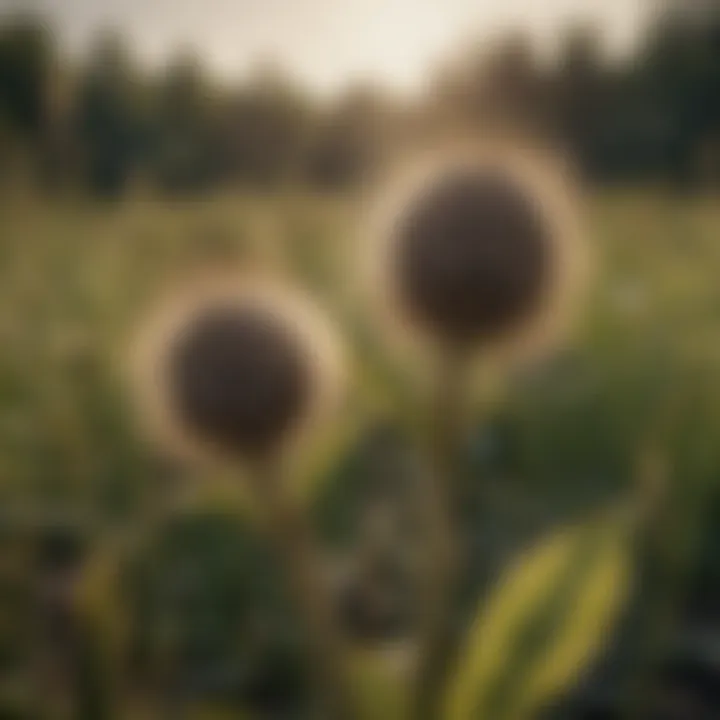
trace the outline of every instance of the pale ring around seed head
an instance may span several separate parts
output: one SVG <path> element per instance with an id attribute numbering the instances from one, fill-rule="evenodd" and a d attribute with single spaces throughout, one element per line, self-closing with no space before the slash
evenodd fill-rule
<path id="1" fill-rule="evenodd" d="M 330 323 L 306 296 L 277 282 L 215 277 L 206 279 L 169 297 L 145 323 L 133 347 L 134 384 L 142 415 L 153 435 L 172 453 L 194 459 L 203 457 L 257 461 L 292 448 L 316 422 L 337 404 L 344 378 L 342 352 Z"/>
<path id="2" fill-rule="evenodd" d="M 501 352 L 522 349 L 531 353 L 555 341 L 569 324 L 578 290 L 586 283 L 588 264 L 579 221 L 579 202 L 569 177 L 547 154 L 503 146 L 472 146 L 448 148 L 404 166 L 381 188 L 371 216 L 369 234 L 370 283 L 383 316 L 390 316 L 406 334 L 430 343 L 469 352 L 481 349 Z"/>

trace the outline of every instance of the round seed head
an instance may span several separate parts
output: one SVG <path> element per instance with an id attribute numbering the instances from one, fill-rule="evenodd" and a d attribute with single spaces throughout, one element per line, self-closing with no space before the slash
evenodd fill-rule
<path id="1" fill-rule="evenodd" d="M 326 402 L 338 384 L 338 355 L 328 328 L 303 298 L 293 297 L 269 287 L 216 285 L 191 294 L 160 314 L 145 330 L 145 341 L 140 341 L 141 398 L 155 425 L 176 450 L 214 450 L 223 456 L 256 460 L 284 448 Z"/>
<path id="2" fill-rule="evenodd" d="M 422 191 L 399 218 L 395 231 L 397 235 L 392 264 L 400 299 L 417 321 L 447 342 L 464 344 L 482 340 L 492 340 L 506 333 L 529 315 L 541 299 L 550 275 L 551 256 L 549 235 L 551 231 L 535 199 L 498 167 L 459 167 L 448 170 Z"/>
<path id="3" fill-rule="evenodd" d="M 442 347 L 465 351 L 491 346 L 495 350 L 531 343 L 536 349 L 567 324 L 566 311 L 584 268 L 584 258 L 577 251 L 576 207 L 564 173 L 546 156 L 500 146 L 491 148 L 455 148 L 413 166 L 390 184 L 372 216 L 373 252 L 370 258 L 373 286 L 381 289 L 385 313 L 388 308 L 412 331 Z"/>
<path id="4" fill-rule="evenodd" d="M 181 422 L 194 433 L 229 450 L 247 455 L 268 452 L 303 417 L 310 401 L 312 374 L 308 358 L 301 347 L 295 332 L 266 308 L 214 305 L 202 309 L 177 338 L 169 355 L 168 379 L 173 391 L 175 409 Z"/>

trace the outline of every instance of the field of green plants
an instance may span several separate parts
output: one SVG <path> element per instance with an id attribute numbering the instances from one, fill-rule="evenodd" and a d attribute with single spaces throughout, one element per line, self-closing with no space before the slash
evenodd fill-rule
<path id="1" fill-rule="evenodd" d="M 276 620 L 286 614 L 252 534 L 244 529 L 242 487 L 224 468 L 201 476 L 161 456 L 144 441 L 130 405 L 126 371 L 133 332 L 160 291 L 215 267 L 277 272 L 312 291 L 344 332 L 351 361 L 350 391 L 343 419 L 328 430 L 299 471 L 308 501 L 330 543 L 342 544 L 353 524 L 348 507 L 362 491 L 375 434 L 401 441 L 417 420 L 413 359 L 396 353 L 354 287 L 355 252 L 363 239 L 364 207 L 352 198 L 285 195 L 175 202 L 139 199 L 116 205 L 4 200 L 0 215 L 0 554 L 0 704 L 2 717 L 37 717 L 24 709 L 37 700 L 34 657 L 46 648 L 23 594 L 40 575 L 28 569 L 28 553 L 51 565 L 77 540 L 91 555 L 109 551 L 117 537 L 137 537 L 162 514 L 194 509 L 153 541 L 136 571 L 156 576 L 137 605 L 144 618 L 134 657 L 149 684 L 181 686 L 191 695 L 237 701 L 227 689 L 241 686 L 257 705 L 295 698 L 305 683 L 294 662 L 293 633 Z M 536 365 L 514 369 L 500 384 L 490 372 L 478 393 L 477 418 L 469 442 L 467 523 L 472 535 L 472 569 L 467 591 L 469 608 L 486 582 L 516 549 L 557 525 L 588 516 L 637 490 L 662 493 L 666 502 L 647 552 L 663 559 L 641 613 L 677 630 L 689 609 L 720 603 L 720 573 L 711 560 L 720 548 L 717 531 L 720 461 L 720 207 L 715 198 L 680 198 L 651 191 L 600 194 L 589 201 L 585 218 L 593 272 L 576 331 L 558 354 Z M 123 623 L 108 600 L 104 609 L 111 637 Z M 64 681 L 42 676 L 52 692 L 63 693 Z M 267 677 L 247 677 L 268 665 Z M 259 623 L 253 613 L 260 606 L 266 615 Z M 661 642 L 657 626 L 649 634 Z"/>

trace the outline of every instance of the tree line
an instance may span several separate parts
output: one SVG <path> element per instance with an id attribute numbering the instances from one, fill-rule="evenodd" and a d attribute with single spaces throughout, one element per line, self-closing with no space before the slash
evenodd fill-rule
<path id="1" fill-rule="evenodd" d="M 10 18 L 0 29 L 0 178 L 12 181 L 19 166 L 30 168 L 32 178 L 48 191 L 70 185 L 100 196 L 118 197 L 139 183 L 172 194 L 195 194 L 233 185 L 266 188 L 298 182 L 323 189 L 345 188 L 359 182 L 378 159 L 399 144 L 441 128 L 450 133 L 461 127 L 478 133 L 500 125 L 555 141 L 568 150 L 588 179 L 598 183 L 668 182 L 682 188 L 708 185 L 720 181 L 720 8 L 713 2 L 696 14 L 670 8 L 656 14 L 629 56 L 619 61 L 605 55 L 601 34 L 594 27 L 578 26 L 567 30 L 554 61 L 540 60 L 530 39 L 521 33 L 510 34 L 491 46 L 470 47 L 432 74 L 427 93 L 408 102 L 371 86 L 353 87 L 331 101 L 320 101 L 276 67 L 265 67 L 243 82 L 223 84 L 208 73 L 199 56 L 184 51 L 169 59 L 165 67 L 154 72 L 140 66 L 122 37 L 112 32 L 99 33 L 88 55 L 79 64 L 65 60 L 46 21 L 37 16 Z"/>

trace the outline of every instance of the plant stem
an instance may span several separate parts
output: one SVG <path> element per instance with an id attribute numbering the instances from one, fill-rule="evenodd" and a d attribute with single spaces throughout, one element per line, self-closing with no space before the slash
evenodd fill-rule
<path id="1" fill-rule="evenodd" d="M 303 513 L 283 485 L 279 463 L 273 460 L 258 468 L 255 491 L 265 522 L 265 529 L 285 570 L 289 591 L 306 624 L 313 654 L 313 666 L 327 719 L 347 720 L 355 715 L 352 709 L 350 688 L 346 670 L 347 656 L 341 632 L 337 626 L 335 612 L 315 549 L 312 534 Z"/>
<path id="2" fill-rule="evenodd" d="M 457 468 L 458 445 L 461 435 L 465 367 L 462 357 L 448 353 L 438 369 L 432 408 L 433 420 L 431 445 L 432 455 L 432 470 L 425 478 L 422 499 L 428 536 L 428 565 L 426 575 L 426 585 L 421 596 L 423 603 L 416 683 L 414 688 L 412 720 L 428 720 L 440 717 L 442 695 L 455 644 L 454 605 L 459 565 L 458 549 L 456 537 L 453 487 Z"/>
<path id="3" fill-rule="evenodd" d="M 628 719 L 646 717 L 652 710 L 653 695 L 659 683 L 657 674 L 669 657 L 682 616 L 681 607 L 687 591 L 696 551 L 698 527 L 703 527 L 704 511 L 707 507 L 708 490 L 701 489 L 688 490 L 687 486 L 682 490 L 691 497 L 683 502 L 679 497 L 664 498 L 664 502 L 656 507 L 646 521 L 641 540 L 645 558 L 645 592 L 648 599 L 640 623 L 642 634 L 633 664 L 633 670 L 624 687 L 622 717 Z"/>

